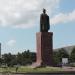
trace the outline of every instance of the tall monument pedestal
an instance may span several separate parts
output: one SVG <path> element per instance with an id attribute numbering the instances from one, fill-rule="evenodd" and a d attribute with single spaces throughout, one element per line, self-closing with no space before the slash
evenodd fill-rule
<path id="1" fill-rule="evenodd" d="M 37 57 L 36 61 L 37 65 L 42 66 L 53 66 L 53 33 L 51 32 L 40 32 L 36 33 L 36 44 L 37 48 L 36 59 Z"/>

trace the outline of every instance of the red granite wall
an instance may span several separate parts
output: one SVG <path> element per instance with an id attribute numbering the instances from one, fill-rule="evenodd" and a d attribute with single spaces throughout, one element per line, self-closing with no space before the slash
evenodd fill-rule
<path id="1" fill-rule="evenodd" d="M 37 33 L 36 34 L 36 38 L 37 42 L 36 40 L 37 45 L 36 43 L 37 47 L 37 56 L 36 54 L 37 59 L 37 63 L 40 63 L 42 65 L 47 65 L 52 66 L 53 64 L 53 33 L 51 32 L 39 32 Z"/>

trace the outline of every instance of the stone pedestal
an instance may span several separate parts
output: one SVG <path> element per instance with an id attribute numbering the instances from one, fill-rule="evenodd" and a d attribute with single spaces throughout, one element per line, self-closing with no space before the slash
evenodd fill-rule
<path id="1" fill-rule="evenodd" d="M 36 34 L 36 42 L 37 48 L 36 59 L 37 57 L 36 61 L 37 65 L 39 64 L 41 66 L 53 66 L 53 33 L 51 32 L 39 32 L 37 33 Z"/>

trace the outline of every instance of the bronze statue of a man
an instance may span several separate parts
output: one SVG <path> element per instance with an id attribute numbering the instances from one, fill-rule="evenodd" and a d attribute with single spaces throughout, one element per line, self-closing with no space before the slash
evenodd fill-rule
<path id="1" fill-rule="evenodd" d="M 43 12 L 40 17 L 40 32 L 48 32 L 49 28 L 50 30 L 49 18 L 49 17 L 46 13 L 46 9 L 43 9 Z"/>

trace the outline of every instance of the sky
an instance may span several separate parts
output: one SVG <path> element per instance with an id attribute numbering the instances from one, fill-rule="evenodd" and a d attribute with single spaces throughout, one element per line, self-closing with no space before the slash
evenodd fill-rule
<path id="1" fill-rule="evenodd" d="M 50 28 L 49 32 L 53 32 L 53 47 L 54 49 L 63 47 L 68 46 L 75 45 L 75 0 L 0 0 L 0 42 L 2 45 L 2 51 L 1 49 L 2 54 L 11 52 L 9 53 L 15 54 L 19 52 L 22 52 L 29 49 L 31 51 L 36 52 L 36 33 L 39 32 L 40 22 L 39 24 L 40 17 L 41 12 L 42 14 L 42 10 L 44 7 L 47 11 L 48 16 L 49 14 L 50 20 Z"/>

